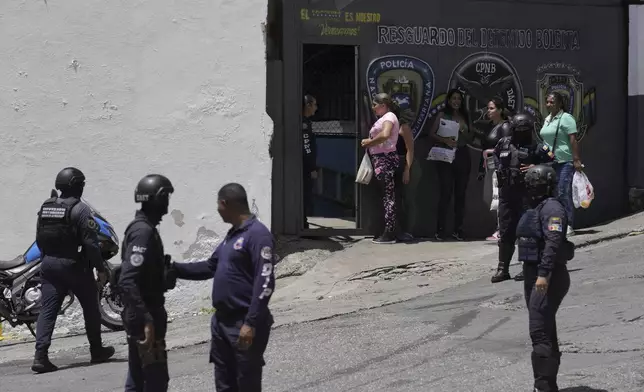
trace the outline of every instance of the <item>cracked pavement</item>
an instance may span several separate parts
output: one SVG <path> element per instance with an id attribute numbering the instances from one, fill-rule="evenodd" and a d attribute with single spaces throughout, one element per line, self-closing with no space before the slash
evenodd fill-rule
<path id="1" fill-rule="evenodd" d="M 264 374 L 265 392 L 399 391 L 531 391 L 530 345 L 527 327 L 527 314 L 522 293 L 522 283 L 510 281 L 492 285 L 486 272 L 480 279 L 452 288 L 399 303 L 322 320 L 274 328 L 266 357 L 267 363 Z M 563 353 L 559 382 L 562 392 L 634 391 L 644 390 L 642 330 L 644 314 L 640 299 L 644 296 L 643 242 L 639 235 L 580 249 L 570 265 L 572 286 L 558 313 L 559 334 Z M 30 357 L 18 355 L 24 345 L 2 347 L 3 356 L 0 360 L 0 388 L 5 392 L 29 390 L 40 391 L 122 391 L 126 369 L 124 345 L 119 345 L 116 363 L 87 366 L 88 354 L 85 347 L 59 351 L 52 359 L 65 368 L 53 374 L 33 376 L 29 369 Z M 207 363 L 208 343 L 172 350 L 169 354 L 172 391 L 213 391 L 212 367 Z M 113 334 L 107 334 L 107 340 L 120 340 Z M 181 332 L 175 320 L 174 334 Z M 65 345 L 63 339 L 54 345 Z"/>

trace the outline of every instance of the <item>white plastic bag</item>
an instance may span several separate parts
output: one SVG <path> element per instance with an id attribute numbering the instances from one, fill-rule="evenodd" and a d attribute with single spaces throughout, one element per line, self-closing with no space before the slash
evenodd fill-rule
<path id="1" fill-rule="evenodd" d="M 365 153 L 363 157 L 362 161 L 357 173 L 355 182 L 361 184 L 368 185 L 370 182 L 374 172 L 373 166 L 370 159 L 368 153 Z"/>
<path id="2" fill-rule="evenodd" d="M 499 200 L 499 194 L 498 181 L 496 171 L 494 171 L 492 175 L 492 200 L 490 205 L 490 209 L 491 211 L 496 210 L 498 210 Z"/>
<path id="3" fill-rule="evenodd" d="M 594 198 L 594 189 L 588 178 L 584 172 L 575 171 L 573 178 L 572 185 L 572 193 L 573 203 L 575 208 L 588 208 Z"/>

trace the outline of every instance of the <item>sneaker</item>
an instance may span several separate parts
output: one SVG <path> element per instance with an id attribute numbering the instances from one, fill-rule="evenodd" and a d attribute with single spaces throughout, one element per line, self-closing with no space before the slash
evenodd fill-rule
<path id="1" fill-rule="evenodd" d="M 494 234 L 486 238 L 487 241 L 498 241 L 500 237 L 499 231 L 497 230 Z"/>
<path id="2" fill-rule="evenodd" d="M 409 233 L 403 232 L 405 233 L 402 233 L 397 236 L 397 240 L 401 242 L 406 242 L 413 241 L 414 239 L 413 235 Z"/>
<path id="3" fill-rule="evenodd" d="M 436 241 L 444 241 L 444 238 L 442 234 L 440 233 L 436 233 L 434 237 Z"/>
<path id="4" fill-rule="evenodd" d="M 575 233 L 572 227 L 573 226 L 568 226 L 567 229 L 567 235 L 568 237 L 576 235 L 575 234 Z"/>
<path id="5" fill-rule="evenodd" d="M 452 237 L 457 241 L 463 241 L 464 239 L 462 233 L 459 231 L 452 233 Z"/>
<path id="6" fill-rule="evenodd" d="M 390 233 L 385 233 L 379 237 L 373 239 L 372 242 L 376 244 L 392 244 L 396 243 L 396 239 L 394 235 Z"/>
<path id="7" fill-rule="evenodd" d="M 523 281 L 525 279 L 524 276 L 523 271 L 519 272 L 519 273 L 515 275 L 513 279 L 516 281 Z"/>

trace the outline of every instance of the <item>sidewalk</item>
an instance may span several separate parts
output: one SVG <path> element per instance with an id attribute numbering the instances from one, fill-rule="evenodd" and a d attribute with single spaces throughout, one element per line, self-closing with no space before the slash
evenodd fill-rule
<path id="1" fill-rule="evenodd" d="M 424 241 L 412 244 L 376 245 L 365 239 L 344 250 L 331 254 L 329 258 L 318 264 L 298 279 L 282 287 L 279 280 L 271 303 L 278 325 L 322 319 L 363 309 L 376 307 L 447 289 L 494 273 L 497 265 L 497 242 L 487 241 L 474 241 L 464 242 L 448 241 L 442 242 Z M 575 243 L 578 249 L 601 242 L 619 238 L 644 231 L 644 211 L 600 226 L 578 230 L 570 240 Z M 518 262 L 511 265 L 511 274 L 519 273 Z"/>

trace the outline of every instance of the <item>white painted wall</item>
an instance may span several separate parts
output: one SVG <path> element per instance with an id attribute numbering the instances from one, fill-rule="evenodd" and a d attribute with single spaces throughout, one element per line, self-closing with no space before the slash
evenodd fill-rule
<path id="1" fill-rule="evenodd" d="M 644 5 L 629 5 L 629 90 L 628 92 L 629 96 L 644 95 Z"/>
<path id="2" fill-rule="evenodd" d="M 10 259 L 23 252 L 34 239 L 37 210 L 52 188 L 57 171 L 70 164 L 83 170 L 87 178 L 85 197 L 114 224 L 120 237 L 138 205 L 133 200 L 133 189 L 142 176 L 155 171 L 168 176 L 176 187 L 170 208 L 182 211 L 184 224 L 180 228 L 169 215 L 160 226 L 167 252 L 179 258 L 196 240 L 199 227 L 223 235 L 227 229 L 216 212 L 216 192 L 226 182 L 239 181 L 256 201 L 261 221 L 270 225 L 271 165 L 267 147 L 273 123 L 265 113 L 265 54 L 262 24 L 266 18 L 266 0 L 142 0 L 120 1 L 90 0 L 10 0 L 0 4 L 0 180 L 4 202 L 0 218 L 0 259 Z M 212 246 L 214 238 L 209 234 L 201 237 L 202 254 Z"/>

